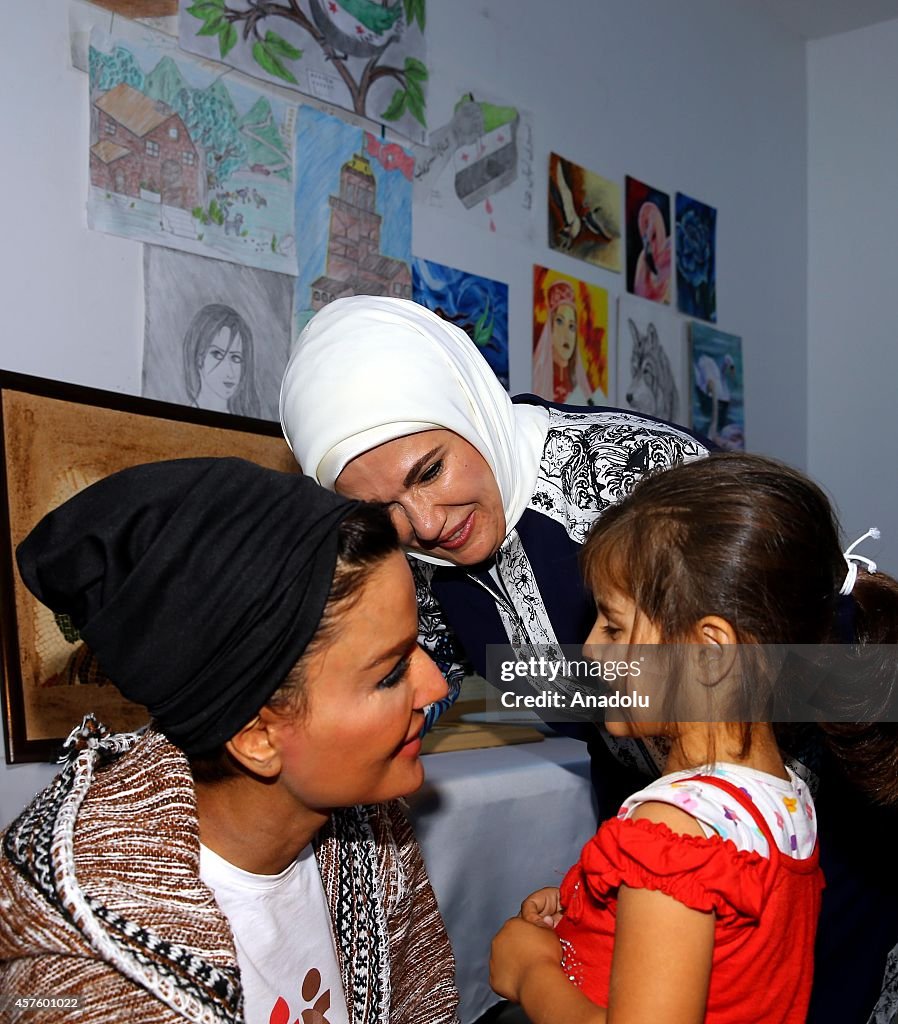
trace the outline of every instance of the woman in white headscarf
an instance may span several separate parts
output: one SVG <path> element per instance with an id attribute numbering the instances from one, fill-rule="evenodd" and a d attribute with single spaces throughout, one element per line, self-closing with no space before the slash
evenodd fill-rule
<path id="1" fill-rule="evenodd" d="M 563 407 L 529 395 L 510 398 L 466 333 L 413 301 L 357 295 L 332 302 L 313 317 L 299 338 L 283 380 L 280 407 L 283 431 L 302 469 L 332 491 L 388 503 L 417 578 L 422 644 L 432 653 L 450 683 L 450 697 L 432 710 L 430 722 L 455 699 L 462 678 L 471 665 L 485 675 L 486 644 L 538 645 L 583 644 L 596 614 L 579 578 L 577 555 L 589 528 L 601 511 L 622 498 L 644 473 L 705 455 L 705 443 L 688 431 L 654 419 L 614 409 Z M 617 754 L 645 772 L 654 768 L 644 750 L 634 746 Z"/>

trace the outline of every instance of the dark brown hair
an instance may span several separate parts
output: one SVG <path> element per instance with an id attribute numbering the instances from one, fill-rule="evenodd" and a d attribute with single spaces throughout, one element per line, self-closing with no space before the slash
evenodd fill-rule
<path id="1" fill-rule="evenodd" d="M 874 802 L 890 806 L 898 806 L 898 723 L 889 721 L 868 721 L 861 722 L 838 722 L 821 724 L 828 748 L 849 778 Z M 860 644 L 898 644 L 898 581 L 882 573 L 869 574 L 861 569 L 852 591 L 856 638 Z M 865 689 L 873 699 L 894 707 L 897 682 L 892 668 L 893 656 L 881 659 L 879 670 L 867 674 Z"/>
<path id="2" fill-rule="evenodd" d="M 631 596 L 640 612 L 658 627 L 667 642 L 685 638 L 692 627 L 705 616 L 717 614 L 731 623 L 740 641 L 764 643 L 823 643 L 829 636 L 837 592 L 846 571 L 835 518 L 825 493 L 803 475 L 771 459 L 738 453 L 716 454 L 645 478 L 624 501 L 605 512 L 591 531 L 582 553 L 582 567 L 589 586 L 601 581 Z"/>
<path id="3" fill-rule="evenodd" d="M 305 668 L 310 658 L 333 641 L 345 612 L 355 604 L 372 574 L 389 555 L 400 550 L 399 538 L 384 505 L 362 502 L 339 523 L 337 559 L 330 591 L 316 632 L 300 660 L 265 705 L 274 709 L 300 716 L 305 712 Z M 195 782 L 214 783 L 239 775 L 241 769 L 223 746 L 211 755 L 189 759 Z"/>
<path id="4" fill-rule="evenodd" d="M 714 453 L 706 458 L 654 474 L 641 481 L 626 499 L 603 514 L 590 533 L 580 559 L 589 588 L 611 587 L 632 598 L 639 613 L 659 629 L 665 643 L 684 640 L 704 616 L 718 615 L 730 623 L 742 644 L 818 644 L 836 642 L 838 593 L 847 572 L 835 512 L 826 494 L 803 474 L 770 458 L 740 453 Z M 859 786 L 883 801 L 898 801 L 898 732 L 892 723 L 822 725 L 834 753 Z M 853 592 L 855 627 L 859 643 L 898 643 L 898 584 L 885 574 L 860 572 Z M 756 706 L 757 696 L 744 692 L 738 695 L 742 707 Z M 745 678 L 753 686 L 758 685 L 760 661 Z M 747 723 L 742 732 L 744 753 L 750 747 L 751 731 Z M 676 679 L 670 689 L 675 708 Z"/>

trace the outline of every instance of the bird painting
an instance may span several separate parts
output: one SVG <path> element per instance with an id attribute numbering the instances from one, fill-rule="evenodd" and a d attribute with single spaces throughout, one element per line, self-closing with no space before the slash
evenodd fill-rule
<path id="1" fill-rule="evenodd" d="M 718 359 L 706 353 L 697 357 L 693 367 L 696 392 L 702 414 L 708 416 L 708 424 L 704 431 L 707 437 L 720 447 L 729 450 L 744 450 L 744 435 L 742 423 L 729 421 L 731 398 L 730 385 L 737 381 L 737 369 L 733 358 L 728 352 Z"/>
<path id="2" fill-rule="evenodd" d="M 564 240 L 562 247 L 569 248 L 582 232 L 591 233 L 599 240 L 608 243 L 619 235 L 611 226 L 600 204 L 591 205 L 588 201 L 583 202 L 578 208 L 574 201 L 574 196 L 566 180 L 563 162 L 559 160 L 556 165 L 555 182 L 565 222 L 558 235 Z"/>
<path id="3" fill-rule="evenodd" d="M 637 262 L 633 288 L 634 294 L 659 302 L 669 303 L 669 293 L 671 269 L 671 246 L 662 212 L 655 203 L 645 202 L 638 212 L 638 223 L 642 246 Z"/>
<path id="4" fill-rule="evenodd" d="M 619 252 L 616 243 L 620 237 L 619 214 L 614 208 L 620 202 L 618 189 L 604 179 L 552 154 L 549 183 L 550 243 L 552 247 L 582 259 L 613 269 L 618 269 Z"/>

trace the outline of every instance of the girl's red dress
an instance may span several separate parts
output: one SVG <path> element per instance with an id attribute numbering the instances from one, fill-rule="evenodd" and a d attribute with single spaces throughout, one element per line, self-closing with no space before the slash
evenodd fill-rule
<path id="1" fill-rule="evenodd" d="M 607 1007 L 619 886 L 662 891 L 690 908 L 716 914 L 715 939 L 705 1024 L 804 1024 L 813 976 L 813 949 L 823 883 L 817 847 L 811 857 L 798 860 L 780 852 L 765 820 L 745 794 L 722 779 L 700 776 L 697 780 L 723 789 L 744 807 L 768 841 L 770 857 L 740 850 L 729 840 L 679 835 L 663 824 L 641 819 L 613 819 L 604 823 L 582 851 L 579 862 L 569 870 L 560 888 L 564 914 L 555 931 L 565 951 L 563 965 L 570 979 L 596 1004 Z"/>

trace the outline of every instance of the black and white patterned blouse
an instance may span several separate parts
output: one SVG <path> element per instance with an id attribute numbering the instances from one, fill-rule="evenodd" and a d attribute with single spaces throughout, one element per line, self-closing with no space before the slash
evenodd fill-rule
<path id="1" fill-rule="evenodd" d="M 462 678 L 473 669 L 485 675 L 485 649 L 488 644 L 507 644 L 523 649 L 532 646 L 552 650 L 556 644 L 583 644 L 595 618 L 594 606 L 580 579 L 577 556 L 590 528 L 603 511 L 627 496 L 644 475 L 707 455 L 707 442 L 683 428 L 629 412 L 612 409 L 580 409 L 558 406 L 525 395 L 523 401 L 542 404 L 549 410 L 549 424 L 535 487 L 526 511 L 504 540 L 491 566 L 470 570 L 437 566 L 411 557 L 418 592 L 420 641 L 439 664 L 450 685 L 450 696 L 432 710 L 429 725 L 456 699 Z M 626 761 L 639 760 L 640 753 L 628 743 L 615 751 Z"/>

